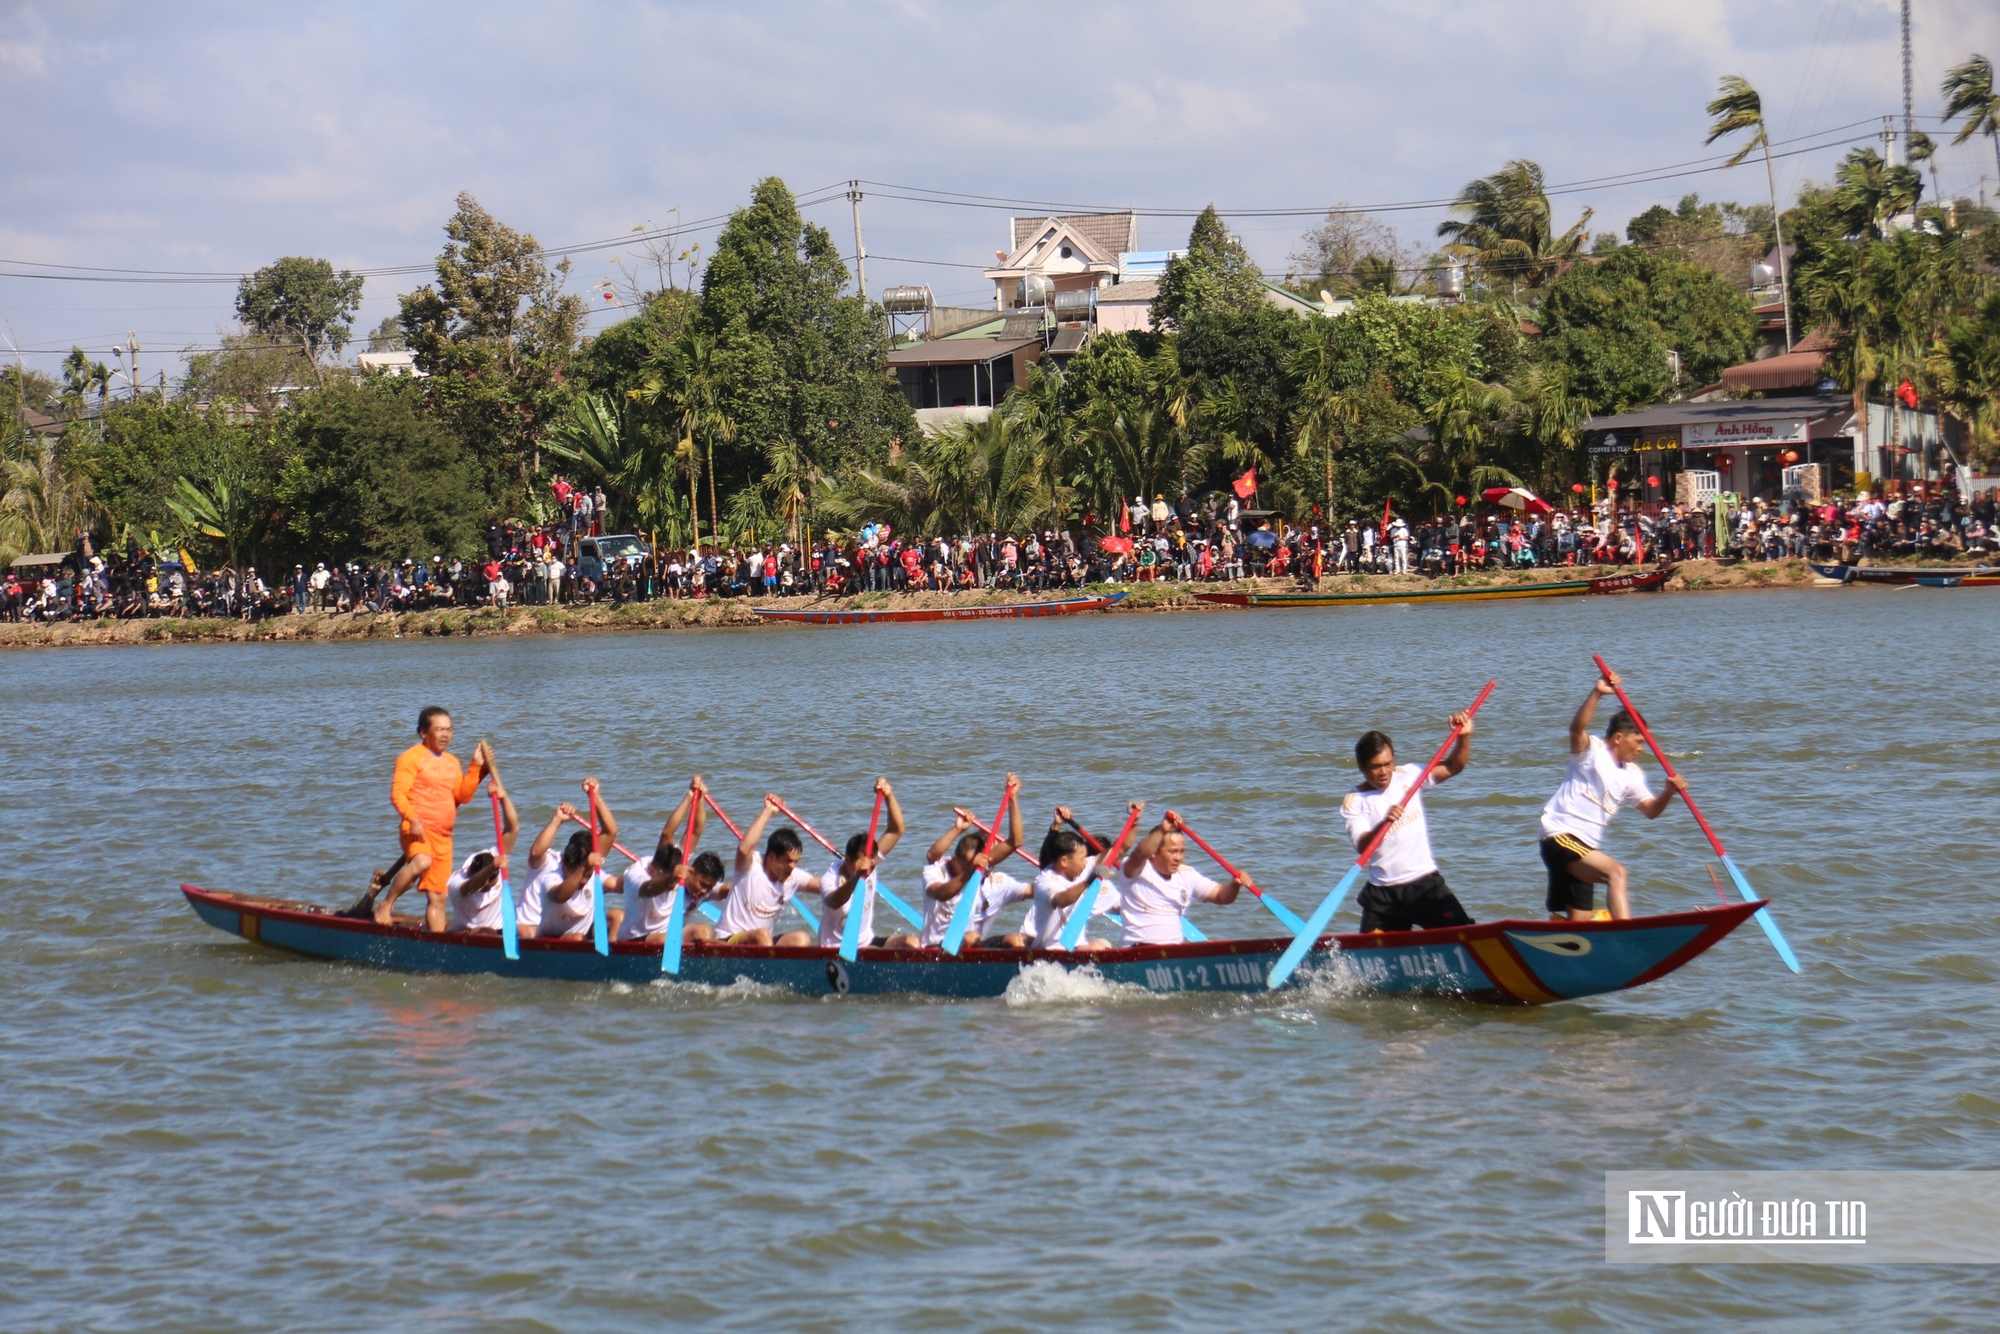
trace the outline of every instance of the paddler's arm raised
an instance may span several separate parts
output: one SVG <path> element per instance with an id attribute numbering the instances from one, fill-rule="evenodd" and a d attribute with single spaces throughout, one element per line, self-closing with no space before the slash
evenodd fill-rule
<path id="1" fill-rule="evenodd" d="M 1620 681 L 1617 673 L 1601 676 L 1593 685 L 1592 692 L 1579 708 L 1572 721 L 1569 731 L 1570 754 L 1582 754 L 1589 750 L 1589 732 L 1598 702 L 1605 696 L 1613 694 Z"/>
<path id="2" fill-rule="evenodd" d="M 617 841 L 619 827 L 614 814 L 601 793 L 599 781 L 593 777 L 587 777 L 582 784 L 589 798 L 594 798 L 594 805 L 602 826 L 601 843 L 606 847 Z"/>
<path id="3" fill-rule="evenodd" d="M 961 808 L 954 808 L 955 821 L 951 829 L 934 841 L 927 852 L 925 860 L 927 864 L 934 863 L 943 858 L 950 852 L 957 841 L 974 822 L 970 814 Z"/>
<path id="4" fill-rule="evenodd" d="M 529 859 L 531 865 L 538 863 L 549 853 L 556 835 L 565 823 L 571 821 L 582 823 L 574 807 L 566 802 L 558 805 L 552 818 L 531 844 Z"/>
<path id="5" fill-rule="evenodd" d="M 454 793 L 456 804 L 461 805 L 467 804 L 477 792 L 479 784 L 489 767 L 488 760 L 490 749 L 486 741 L 481 740 L 475 747 L 470 766 L 461 774 Z"/>
<path id="6" fill-rule="evenodd" d="M 698 775 L 662 827 L 653 856 L 656 864 L 664 862 L 675 843 L 675 833 L 689 817 L 691 808 L 696 808 L 700 790 L 694 785 L 699 782 Z M 683 858 L 692 858 L 694 831 L 690 832 L 689 845 L 683 849 Z"/>
<path id="7" fill-rule="evenodd" d="M 888 780 L 879 776 L 874 788 L 883 795 L 887 814 L 887 822 L 882 834 L 877 838 L 875 850 L 877 861 L 887 856 L 890 851 L 900 840 L 906 830 L 905 820 L 898 801 Z"/>
<path id="8" fill-rule="evenodd" d="M 1020 785 L 1017 775 L 1008 773 L 1005 785 L 1008 796 L 1009 822 L 1007 837 L 994 844 L 989 855 L 989 862 L 1002 862 L 1024 843 L 1024 830 L 1018 794 Z"/>
<path id="9" fill-rule="evenodd" d="M 745 828 L 737 846 L 734 862 L 735 873 L 740 876 L 748 871 L 757 857 L 757 845 L 769 821 L 782 803 L 777 794 L 767 794 L 762 809 L 749 825 Z"/>
<path id="10" fill-rule="evenodd" d="M 500 846 L 503 854 L 510 854 L 516 841 L 519 827 L 519 817 L 511 798 L 498 777 L 496 771 L 490 774 L 490 792 L 500 800 L 502 814 L 502 827 Z"/>

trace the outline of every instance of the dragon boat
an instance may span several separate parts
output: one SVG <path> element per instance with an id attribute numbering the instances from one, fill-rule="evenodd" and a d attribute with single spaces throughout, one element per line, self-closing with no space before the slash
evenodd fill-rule
<path id="1" fill-rule="evenodd" d="M 1475 586 L 1377 592 L 1276 594 L 1219 592 L 1194 594 L 1198 600 L 1216 605 L 1287 608 L 1413 602 L 1462 602 L 1574 596 L 1659 590 L 1674 573 L 1675 566 L 1664 566 L 1648 572 L 1608 576 L 1586 579 L 1486 586 Z"/>
<path id="2" fill-rule="evenodd" d="M 1943 567 L 1865 566 L 1813 562 L 1809 567 L 1822 578 L 1846 583 L 1958 587 L 2000 586 L 2000 567 Z"/>
<path id="3" fill-rule="evenodd" d="M 826 625 L 1048 617 L 1103 610 L 1123 600 L 1127 594 L 1123 591 L 1110 594 L 1011 603 L 892 609 L 840 608 L 811 609 L 752 608 L 756 615 L 766 620 Z"/>
<path id="4" fill-rule="evenodd" d="M 1496 920 L 1457 928 L 1322 936 L 1292 986 L 1331 968 L 1362 989 L 1388 994 L 1427 993 L 1498 1005 L 1540 1005 L 1642 986 L 1672 973 L 1709 949 L 1765 904 L 1759 900 L 1615 921 Z M 939 950 L 861 949 L 852 963 L 831 949 L 762 947 L 686 942 L 677 980 L 725 987 L 743 979 L 804 994 L 917 994 L 962 998 L 998 998 L 1022 969 L 1040 962 L 1094 967 L 1104 979 L 1156 992 L 1264 992 L 1270 970 L 1292 939 L 1284 936 L 1111 949 L 1082 955 L 1058 951 L 969 949 L 954 958 Z M 618 941 L 600 956 L 589 940 L 522 939 L 517 960 L 506 959 L 497 933 L 427 933 L 415 917 L 386 926 L 317 905 L 181 885 L 199 919 L 232 936 L 306 957 L 398 971 L 582 982 L 643 984 L 663 980 L 660 945 Z"/>

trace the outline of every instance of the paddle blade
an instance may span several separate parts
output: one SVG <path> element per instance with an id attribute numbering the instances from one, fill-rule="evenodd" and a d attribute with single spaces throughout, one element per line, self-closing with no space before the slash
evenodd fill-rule
<path id="1" fill-rule="evenodd" d="M 501 929 L 504 957 L 509 960 L 519 960 L 518 931 L 516 912 L 509 882 L 503 873 L 500 884 Z"/>
<path id="2" fill-rule="evenodd" d="M 1072 907 L 1070 915 L 1059 937 L 1061 947 L 1066 951 L 1074 951 L 1082 938 L 1095 902 L 1103 883 L 1101 878 L 1095 878 Z"/>
<path id="3" fill-rule="evenodd" d="M 819 928 L 818 918 L 800 902 L 795 897 L 791 902 L 791 906 L 806 923 L 809 929 L 816 934 Z"/>
<path id="4" fill-rule="evenodd" d="M 593 877 L 592 885 L 593 897 L 593 939 L 595 951 L 603 956 L 608 956 L 609 944 L 603 880 L 599 873 Z"/>
<path id="5" fill-rule="evenodd" d="M 1276 990 L 1285 984 L 1310 951 L 1344 901 L 1347 894 L 1363 868 L 1357 861 L 1309 917 L 1273 967 L 1267 979 L 1267 988 Z"/>
<path id="6" fill-rule="evenodd" d="M 875 893 L 905 920 L 912 927 L 921 929 L 921 919 L 912 907 L 889 889 L 878 884 L 874 885 Z"/>
<path id="7" fill-rule="evenodd" d="M 857 879 L 847 903 L 842 929 L 839 950 L 840 958 L 851 963 L 857 959 L 864 908 L 863 896 L 866 889 L 865 879 Z"/>
<path id="8" fill-rule="evenodd" d="M 662 973 L 677 975 L 680 971 L 685 917 L 685 902 L 683 886 L 677 885 L 670 891 L 672 895 L 665 937 L 662 948 Z"/>
<path id="9" fill-rule="evenodd" d="M 1267 892 L 1254 896 L 1268 910 L 1289 930 L 1296 933 L 1304 929 L 1306 923 L 1299 916 Z"/>
<path id="10" fill-rule="evenodd" d="M 711 923 L 719 923 L 721 912 L 714 904 L 704 903 L 698 906 L 697 911 Z"/>
<path id="11" fill-rule="evenodd" d="M 1794 973 L 1801 973 L 1801 966 L 1768 908 L 1761 908 L 1755 913 L 1755 918 L 1785 965 Z M 1747 901 L 1755 901 L 1762 896 L 1756 893 L 1731 857 L 1724 853 L 1721 859 L 1742 897 Z"/>
<path id="12" fill-rule="evenodd" d="M 1206 935 L 1191 922 L 1183 918 L 1181 925 L 1184 940 L 1197 943 L 1207 941 Z"/>
<path id="13" fill-rule="evenodd" d="M 976 870 L 956 900 L 942 945 L 947 955 L 954 956 L 959 954 L 965 933 L 970 927 L 973 914 L 973 906 L 978 894 L 983 877 L 983 872 Z"/>

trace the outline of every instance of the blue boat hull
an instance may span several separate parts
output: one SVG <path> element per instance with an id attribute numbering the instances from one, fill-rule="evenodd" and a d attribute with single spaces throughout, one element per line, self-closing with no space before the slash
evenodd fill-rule
<path id="1" fill-rule="evenodd" d="M 1430 993 L 1501 1004 L 1543 1004 L 1642 985 L 1675 970 L 1720 940 L 1761 906 L 1761 901 L 1616 922 L 1496 921 L 1463 928 L 1323 937 L 1296 978 L 1300 985 L 1331 972 L 1348 985 L 1385 994 Z M 676 981 L 719 986 L 746 981 L 807 994 L 922 995 L 967 998 L 999 997 L 1024 968 L 1036 963 L 1092 964 L 1104 979 L 1159 992 L 1266 991 L 1266 978 L 1290 940 L 1279 936 L 1109 950 L 1083 956 L 1056 951 L 968 950 L 953 958 L 939 950 L 897 951 L 863 948 L 851 963 L 831 949 L 788 949 L 688 942 Z M 662 980 L 661 947 L 640 942 L 615 943 L 601 956 L 589 940 L 522 940 L 516 961 L 505 958 L 497 933 L 429 933 L 414 925 L 381 926 L 306 904 L 181 886 L 200 920 L 229 934 L 305 956 L 400 971 L 641 985 Z"/>

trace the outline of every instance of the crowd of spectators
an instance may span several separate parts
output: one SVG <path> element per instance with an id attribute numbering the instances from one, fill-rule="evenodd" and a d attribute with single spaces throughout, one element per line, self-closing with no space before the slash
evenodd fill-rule
<path id="1" fill-rule="evenodd" d="M 1411 522 L 1394 514 L 1336 525 L 1291 524 L 1220 492 L 1199 503 L 1134 500 L 1110 521 L 1021 533 L 905 538 L 886 524 L 869 524 L 851 536 L 818 535 L 809 543 L 774 542 L 661 551 L 600 534 L 603 495 L 557 483 L 558 514 L 546 525 L 492 524 L 484 560 L 437 555 L 385 564 L 319 562 L 266 577 L 253 566 L 194 573 L 178 556 L 159 557 L 133 546 L 122 552 L 97 552 L 86 533 L 59 565 L 17 565 L 0 585 L 0 619 L 16 621 L 179 616 L 261 619 L 289 613 L 417 611 L 448 607 L 619 604 L 663 598 L 844 596 L 862 592 L 1061 591 L 1108 583 L 1284 578 L 1309 586 L 1334 575 L 1459 573 L 1641 563 L 1718 556 L 1741 559 L 1982 558 L 2000 548 L 1993 491 L 1965 504 L 1950 490 L 1931 498 L 1869 495 L 1790 507 L 1756 501 L 1732 507 L 1621 507 L 1609 500 L 1568 510 L 1468 508 Z"/>

